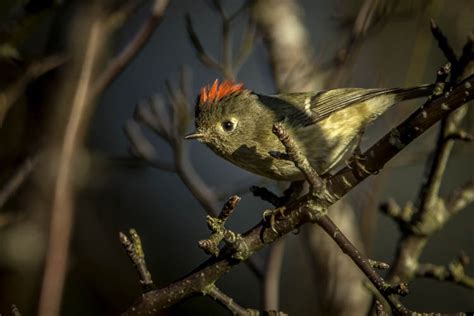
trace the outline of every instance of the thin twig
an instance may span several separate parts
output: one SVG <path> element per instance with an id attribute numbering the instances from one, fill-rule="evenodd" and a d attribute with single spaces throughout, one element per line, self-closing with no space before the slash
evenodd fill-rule
<path id="1" fill-rule="evenodd" d="M 153 290 L 155 287 L 150 273 L 147 267 L 145 259 L 145 255 L 142 247 L 142 243 L 140 238 L 138 234 L 134 229 L 130 229 L 129 232 L 131 240 L 124 233 L 120 232 L 119 235 L 120 240 L 123 246 L 139 275 L 139 279 L 144 293 Z"/>
<path id="2" fill-rule="evenodd" d="M 375 302 L 376 310 L 376 315 L 379 316 L 386 316 L 389 315 L 385 312 L 384 307 L 382 303 L 380 301 L 376 300 Z"/>
<path id="3" fill-rule="evenodd" d="M 288 159 L 294 162 L 297 168 L 304 171 L 303 173 L 306 179 L 310 185 L 313 191 L 321 191 L 324 185 L 324 182 L 314 169 L 311 166 L 308 160 L 305 156 L 301 155 L 295 141 L 290 137 L 288 132 L 285 129 L 282 123 L 275 123 L 273 127 L 273 132 L 280 140 L 287 150 Z"/>
<path id="4" fill-rule="evenodd" d="M 448 198 L 446 198 L 446 207 L 449 213 L 454 214 L 463 209 L 469 204 L 474 202 L 474 182 L 470 181 L 457 190 L 454 190 Z"/>
<path id="5" fill-rule="evenodd" d="M 196 53 L 197 58 L 201 61 L 202 64 L 209 68 L 214 69 L 222 73 L 226 79 L 235 80 L 238 72 L 242 64 L 248 57 L 253 47 L 256 36 L 256 30 L 252 21 L 249 21 L 244 37 L 238 49 L 233 49 L 231 34 L 232 22 L 247 9 L 249 4 L 247 0 L 244 5 L 229 16 L 226 13 L 220 2 L 212 0 L 212 8 L 216 10 L 219 15 L 221 20 L 222 36 L 222 43 L 221 60 L 218 60 L 206 51 L 194 28 L 190 15 L 186 13 L 185 20 L 187 33 Z M 237 56 L 233 57 L 232 51 L 238 50 Z"/>
<path id="6" fill-rule="evenodd" d="M 247 309 L 242 307 L 235 302 L 232 298 L 228 296 L 217 288 L 216 286 L 212 284 L 203 292 L 206 295 L 208 295 L 218 302 L 223 306 L 229 310 L 233 315 L 244 316 L 256 316 L 260 314 L 257 310 Z"/>
<path id="7" fill-rule="evenodd" d="M 36 61 L 32 62 L 21 76 L 2 91 L 0 91 L 0 126 L 1 126 L 6 114 L 12 106 L 23 94 L 29 83 L 35 79 L 63 65 L 68 59 L 66 56 L 59 54 L 48 56 Z"/>
<path id="8" fill-rule="evenodd" d="M 140 0 L 136 1 L 127 1 L 121 5 L 116 9 L 112 12 L 109 15 L 106 22 L 106 27 L 108 32 L 113 32 L 119 28 L 122 27 L 125 22 L 136 12 L 148 1 L 146 0 Z"/>
<path id="9" fill-rule="evenodd" d="M 127 45 L 109 64 L 106 69 L 95 82 L 94 88 L 91 93 L 92 97 L 97 97 L 119 76 L 126 67 L 141 50 L 151 37 L 161 22 L 169 2 L 169 0 L 155 0 L 152 11 L 152 13 L 148 19 L 143 23 L 139 31 L 135 35 L 134 37 Z"/>
<path id="10" fill-rule="evenodd" d="M 415 274 L 417 278 L 418 277 L 428 278 L 435 279 L 441 281 L 446 281 L 454 283 L 463 286 L 467 288 L 474 289 L 474 277 L 467 275 L 465 271 L 466 266 L 469 262 L 469 258 L 464 255 L 448 264 L 447 266 L 436 265 L 431 263 L 422 263 L 418 264 Z"/>
<path id="11" fill-rule="evenodd" d="M 15 193 L 19 188 L 26 180 L 32 172 L 36 166 L 39 158 L 37 155 L 32 155 L 34 156 L 28 158 L 21 164 L 17 170 L 7 182 L 3 186 L 0 191 L 0 209 L 2 209 L 5 204 Z"/>
<path id="12" fill-rule="evenodd" d="M 125 134 L 129 141 L 132 151 L 133 155 L 142 159 L 155 168 L 166 171 L 171 172 L 176 172 L 176 167 L 174 163 L 162 160 L 159 156 L 155 147 L 150 142 L 143 134 L 138 123 L 133 120 L 129 120 L 126 124 L 124 129 Z"/>

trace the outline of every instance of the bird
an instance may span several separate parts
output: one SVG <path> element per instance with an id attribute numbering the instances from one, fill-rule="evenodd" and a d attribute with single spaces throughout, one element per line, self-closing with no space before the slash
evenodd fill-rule
<path id="1" fill-rule="evenodd" d="M 277 158 L 273 153 L 285 152 L 284 146 L 272 131 L 273 124 L 280 122 L 314 169 L 320 175 L 326 175 L 345 157 L 357 148 L 361 136 L 367 126 L 392 106 L 402 101 L 431 95 L 435 85 L 424 85 L 408 88 L 374 89 L 356 88 L 342 88 L 313 92 L 287 93 L 272 95 L 260 94 L 245 88 L 243 84 L 227 80 L 220 82 L 217 78 L 212 84 L 201 88 L 195 106 L 195 131 L 185 136 L 185 139 L 194 139 L 205 144 L 218 155 L 239 167 L 258 175 L 281 181 L 301 181 L 305 177 L 292 161 Z"/>

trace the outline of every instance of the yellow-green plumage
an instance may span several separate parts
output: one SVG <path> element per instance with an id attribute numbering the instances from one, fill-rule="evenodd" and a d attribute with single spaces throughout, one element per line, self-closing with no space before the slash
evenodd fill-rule
<path id="1" fill-rule="evenodd" d="M 404 100 L 429 95 L 432 89 L 431 85 L 407 89 L 366 89 L 352 88 L 336 89 L 318 93 L 297 93 L 268 96 L 256 94 L 248 90 L 234 92 L 219 99 L 197 104 L 196 119 L 196 130 L 199 140 L 207 144 L 214 152 L 240 167 L 249 171 L 272 179 L 293 181 L 303 179 L 301 172 L 289 161 L 274 158 L 270 155 L 271 151 L 285 152 L 284 146 L 272 132 L 273 123 L 283 121 L 286 129 L 318 173 L 323 174 L 329 171 L 349 151 L 353 148 L 354 141 L 367 125 L 395 103 Z M 231 125 L 232 129 L 226 129 Z"/>

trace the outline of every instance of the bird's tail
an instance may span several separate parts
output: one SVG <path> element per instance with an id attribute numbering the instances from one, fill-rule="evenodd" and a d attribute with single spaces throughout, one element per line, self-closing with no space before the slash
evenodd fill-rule
<path id="1" fill-rule="evenodd" d="M 400 102 L 400 101 L 419 98 L 428 96 L 432 94 L 435 87 L 435 84 L 425 84 L 427 85 L 416 86 L 418 87 L 404 88 L 399 88 L 391 89 L 388 93 L 394 94 L 396 102 Z"/>

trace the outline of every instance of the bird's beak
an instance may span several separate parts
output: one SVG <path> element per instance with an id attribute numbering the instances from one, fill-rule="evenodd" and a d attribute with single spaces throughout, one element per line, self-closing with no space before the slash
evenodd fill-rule
<path id="1" fill-rule="evenodd" d="M 192 132 L 194 133 L 189 134 L 184 137 L 186 140 L 193 139 L 199 139 L 204 137 L 204 134 L 202 133 L 196 132 Z"/>

